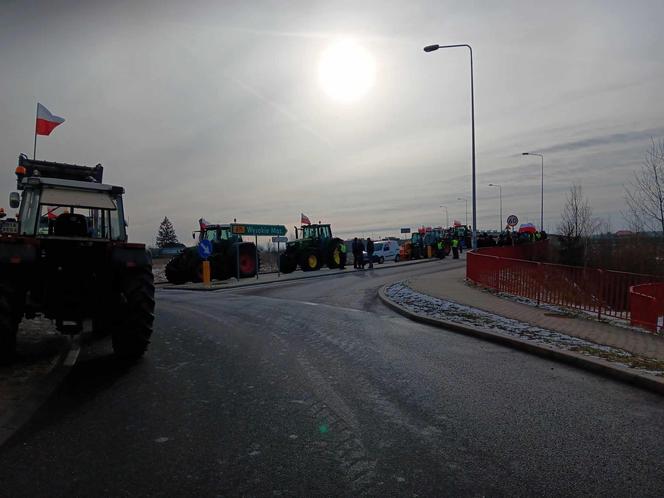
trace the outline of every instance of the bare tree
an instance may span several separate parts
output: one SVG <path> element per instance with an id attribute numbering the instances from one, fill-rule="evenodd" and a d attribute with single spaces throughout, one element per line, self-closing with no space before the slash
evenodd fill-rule
<path id="1" fill-rule="evenodd" d="M 629 225 L 639 231 L 643 228 L 657 232 L 664 236 L 664 138 L 656 142 L 653 138 L 651 144 L 647 151 L 645 159 L 640 169 L 634 172 L 634 177 L 629 186 L 625 186 L 625 198 L 627 205 L 627 212 L 623 213 Z"/>
<path id="2" fill-rule="evenodd" d="M 560 224 L 558 226 L 558 232 L 561 237 L 561 259 L 566 264 L 577 265 L 584 264 L 586 260 L 587 249 L 590 237 L 597 232 L 600 226 L 600 222 L 593 218 L 592 211 L 588 199 L 584 197 L 582 187 L 579 185 L 573 184 L 570 188 L 562 215 Z"/>

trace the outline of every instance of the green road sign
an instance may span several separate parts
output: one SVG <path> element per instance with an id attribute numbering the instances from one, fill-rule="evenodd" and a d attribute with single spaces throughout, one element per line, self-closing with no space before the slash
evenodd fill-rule
<path id="1" fill-rule="evenodd" d="M 231 228 L 232 234 L 258 236 L 284 236 L 287 232 L 286 226 L 280 225 L 250 224 L 240 224 L 232 223 Z"/>

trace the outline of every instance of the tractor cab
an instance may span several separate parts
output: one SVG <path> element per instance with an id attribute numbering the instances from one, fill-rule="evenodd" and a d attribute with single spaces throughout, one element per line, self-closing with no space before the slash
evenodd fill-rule
<path id="1" fill-rule="evenodd" d="M 228 241 L 235 242 L 241 242 L 242 240 L 241 236 L 232 233 L 230 225 L 227 224 L 223 225 L 212 224 L 207 226 L 198 232 L 198 241 L 209 240 L 212 242 Z M 196 231 L 193 234 L 195 239 Z"/>
<path id="2" fill-rule="evenodd" d="M 295 226 L 296 239 L 302 238 L 303 239 L 328 239 L 332 238 L 331 228 L 329 224 L 315 224 L 313 225 L 303 225 L 299 230 Z"/>

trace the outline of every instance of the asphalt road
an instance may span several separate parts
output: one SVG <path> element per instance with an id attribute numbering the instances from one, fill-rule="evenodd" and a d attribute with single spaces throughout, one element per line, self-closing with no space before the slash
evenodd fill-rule
<path id="1" fill-rule="evenodd" d="M 391 312 L 375 298 L 379 285 L 459 263 L 448 260 L 421 265 L 218 292 L 159 291 L 156 328 L 150 351 L 144 360 L 132 366 L 115 363 L 105 342 L 90 345 L 61 390 L 13 440 L 0 450 L 0 496 L 289 496 L 339 496 L 544 495 L 661 496 L 664 485 L 664 398 L 588 373 L 476 339 L 415 323 Z"/>

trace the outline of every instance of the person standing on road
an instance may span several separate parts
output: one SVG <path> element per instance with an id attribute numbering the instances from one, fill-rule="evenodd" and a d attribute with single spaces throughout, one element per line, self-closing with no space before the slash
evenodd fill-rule
<path id="1" fill-rule="evenodd" d="M 340 258 L 340 263 L 339 267 L 340 271 L 345 269 L 346 257 L 347 249 L 346 244 L 343 240 L 339 246 Z"/>
<path id="2" fill-rule="evenodd" d="M 364 253 L 363 255 L 365 248 L 362 239 L 358 239 L 358 268 L 364 269 L 365 264 L 364 257 Z"/>
<path id="3" fill-rule="evenodd" d="M 358 240 L 356 236 L 353 240 L 352 245 L 352 251 L 354 263 L 354 269 L 358 269 L 359 265 L 358 246 Z"/>
<path id="4" fill-rule="evenodd" d="M 455 235 L 452 240 L 452 245 L 453 259 L 459 259 L 459 241 L 458 236 Z"/>
<path id="5" fill-rule="evenodd" d="M 369 269 L 373 269 L 373 260 L 374 246 L 374 242 L 369 238 L 367 238 L 367 244 L 366 248 L 369 265 Z"/>

